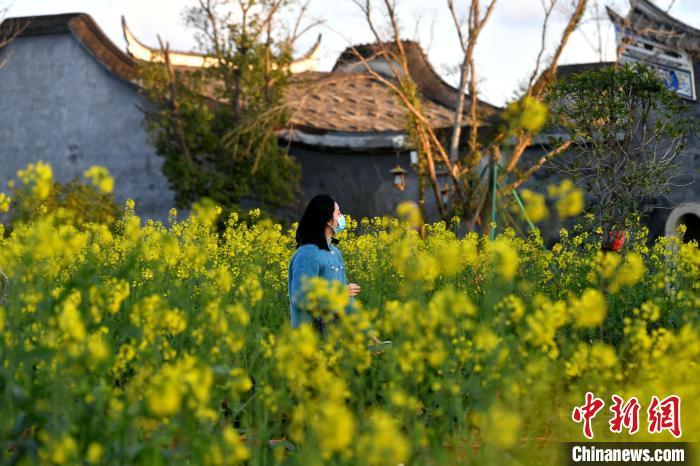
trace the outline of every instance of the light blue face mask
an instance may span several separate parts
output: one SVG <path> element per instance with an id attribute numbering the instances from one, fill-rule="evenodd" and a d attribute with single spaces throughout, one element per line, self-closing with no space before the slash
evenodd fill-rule
<path id="1" fill-rule="evenodd" d="M 345 229 L 346 225 L 346 221 L 344 216 L 341 214 L 338 219 L 338 225 L 337 227 L 333 226 L 333 232 L 337 234 Z"/>

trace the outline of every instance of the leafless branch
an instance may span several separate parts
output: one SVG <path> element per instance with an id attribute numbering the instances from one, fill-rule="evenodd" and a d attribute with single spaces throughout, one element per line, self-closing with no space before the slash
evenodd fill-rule
<path id="1" fill-rule="evenodd" d="M 587 0 L 576 0 L 575 7 L 563 31 L 562 36 L 548 66 L 535 82 L 528 89 L 526 95 L 533 97 L 536 99 L 541 99 L 548 86 L 555 80 L 559 60 L 571 35 L 577 28 L 586 8 Z M 504 175 L 513 171 L 525 150 L 532 143 L 532 135 L 526 132 L 521 132 L 518 136 L 518 140 L 512 152 L 510 160 L 506 168 Z"/>
<path id="2" fill-rule="evenodd" d="M 454 3 L 454 0 L 447 0 L 448 8 L 455 27 L 455 30 L 458 36 L 462 50 L 466 53 L 466 42 L 464 38 L 464 35 L 462 31 L 463 27 L 462 21 L 459 20 Z"/>
<path id="3" fill-rule="evenodd" d="M 21 23 L 17 21 L 5 26 L 4 30 L 0 31 L 0 49 L 2 49 L 23 32 L 30 24 L 30 20 Z M 9 8 L 5 7 L 0 9 L 0 23 L 2 23 Z M 9 54 L 8 52 L 0 63 L 0 68 L 4 67 L 9 59 Z"/>
<path id="4" fill-rule="evenodd" d="M 541 157 L 536 164 L 532 166 L 514 182 L 502 190 L 505 192 L 509 192 L 513 189 L 517 189 L 521 185 L 546 163 L 558 155 L 566 151 L 571 145 L 573 141 L 571 140 L 567 140 Z"/>
<path id="5" fill-rule="evenodd" d="M 491 16 L 497 0 L 492 0 L 487 6 L 485 14 L 481 17 L 479 0 L 471 0 L 468 21 L 468 28 L 466 38 L 462 28 L 462 23 L 459 21 L 453 0 L 446 0 L 464 54 L 460 71 L 460 78 L 456 105 L 454 111 L 454 117 L 450 147 L 450 161 L 457 162 L 459 155 L 459 145 L 463 122 L 466 89 L 468 77 L 469 82 L 471 105 L 470 109 L 471 129 L 469 143 L 469 151 L 470 155 L 467 170 L 471 169 L 478 161 L 476 160 L 478 131 L 476 123 L 478 107 L 477 76 L 474 60 L 474 53 L 478 38 L 483 28 Z"/>
<path id="6" fill-rule="evenodd" d="M 551 14 L 557 4 L 558 0 L 549 0 L 549 7 L 545 3 L 546 0 L 540 0 L 544 11 L 544 18 L 541 32 L 540 47 L 535 62 L 535 66 L 528 82 L 527 90 L 532 89 L 533 84 L 540 71 L 541 61 L 546 48 L 546 42 L 547 32 Z"/>

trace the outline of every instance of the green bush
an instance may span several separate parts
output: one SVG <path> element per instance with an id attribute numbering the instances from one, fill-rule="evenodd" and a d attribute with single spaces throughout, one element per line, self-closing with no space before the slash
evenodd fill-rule
<path id="1" fill-rule="evenodd" d="M 27 169 L 18 171 L 18 180 L 12 180 L 7 184 L 11 191 L 9 196 L 2 194 L 0 205 L 8 212 L 6 221 L 9 233 L 18 223 L 27 223 L 42 215 L 54 212 L 61 218 L 79 227 L 89 223 L 99 223 L 111 226 L 123 215 L 122 209 L 116 204 L 112 193 L 113 181 L 106 168 L 93 166 L 82 175 L 89 183 L 77 176 L 65 184 L 54 181 L 51 167 L 41 162 L 28 165 Z"/>

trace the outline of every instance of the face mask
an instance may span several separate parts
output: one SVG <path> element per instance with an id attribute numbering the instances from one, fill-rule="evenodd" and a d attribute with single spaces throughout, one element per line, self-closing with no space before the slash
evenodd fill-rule
<path id="1" fill-rule="evenodd" d="M 335 233 L 337 234 L 345 229 L 346 224 L 345 217 L 341 214 L 338 219 L 338 226 L 336 227 L 334 226 L 332 227 Z"/>

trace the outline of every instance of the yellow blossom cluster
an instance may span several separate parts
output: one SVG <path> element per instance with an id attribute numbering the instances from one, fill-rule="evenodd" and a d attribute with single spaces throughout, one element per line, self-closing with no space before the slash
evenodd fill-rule
<path id="1" fill-rule="evenodd" d="M 19 170 L 17 175 L 24 185 L 31 186 L 34 195 L 39 199 L 46 199 L 49 195 L 51 191 L 53 183 L 53 171 L 50 165 L 44 163 L 40 161 L 38 162 L 29 164 L 26 169 Z"/>
<path id="2" fill-rule="evenodd" d="M 83 173 L 83 176 L 91 181 L 96 188 L 103 193 L 112 193 L 114 186 L 114 179 L 110 176 L 109 171 L 105 167 L 99 166 L 92 166 Z"/>
<path id="3" fill-rule="evenodd" d="M 11 198 L 4 193 L 0 191 L 0 213 L 7 212 L 9 211 L 10 206 L 11 202 Z"/>
<path id="4" fill-rule="evenodd" d="M 582 212 L 585 206 L 584 192 L 576 187 L 570 179 L 564 179 L 559 186 L 552 185 L 548 186 L 548 195 L 556 199 L 556 206 L 557 212 L 560 218 L 565 218 L 574 217 Z"/>

